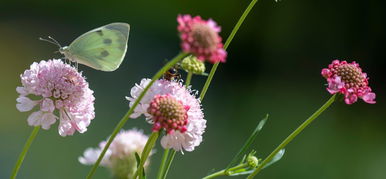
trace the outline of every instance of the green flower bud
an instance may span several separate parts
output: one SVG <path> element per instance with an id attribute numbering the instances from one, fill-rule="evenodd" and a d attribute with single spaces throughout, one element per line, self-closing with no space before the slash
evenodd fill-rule
<path id="1" fill-rule="evenodd" d="M 258 166 L 259 161 L 258 161 L 257 157 L 253 156 L 254 155 L 250 155 L 246 158 L 248 159 L 246 160 L 249 167 L 254 168 Z"/>
<path id="2" fill-rule="evenodd" d="M 192 72 L 194 74 L 201 74 L 205 72 L 205 66 L 204 62 L 198 60 L 197 57 L 191 55 L 184 58 L 181 63 L 181 67 L 186 71 L 188 72 Z"/>

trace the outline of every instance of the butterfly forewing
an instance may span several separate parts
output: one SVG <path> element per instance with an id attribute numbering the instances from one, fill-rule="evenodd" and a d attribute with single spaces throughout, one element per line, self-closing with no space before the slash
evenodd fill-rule
<path id="1" fill-rule="evenodd" d="M 129 34 L 130 27 L 129 24 L 123 23 L 112 23 L 90 31 L 86 33 L 79 37 L 75 40 L 69 45 L 69 51 L 74 61 L 89 66 L 98 70 L 107 71 L 114 71 L 119 67 L 123 60 L 127 49 L 127 45 Z"/>

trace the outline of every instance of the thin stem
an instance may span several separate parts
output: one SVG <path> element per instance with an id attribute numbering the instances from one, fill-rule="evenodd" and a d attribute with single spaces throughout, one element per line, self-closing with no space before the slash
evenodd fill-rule
<path id="1" fill-rule="evenodd" d="M 190 84 L 192 77 L 193 73 L 189 71 L 187 75 L 187 77 L 185 82 L 185 86 L 188 87 Z"/>
<path id="2" fill-rule="evenodd" d="M 160 167 L 158 171 L 157 178 L 157 179 L 161 179 L 163 175 L 165 169 L 165 165 L 168 158 L 170 149 L 165 149 L 163 155 Z"/>
<path id="3" fill-rule="evenodd" d="M 229 170 L 224 169 L 220 171 L 216 172 L 205 177 L 202 179 L 209 179 L 214 178 L 220 176 L 224 176 L 224 175 L 228 176 L 232 174 L 234 170 L 235 171 L 249 166 L 248 165 L 247 163 L 243 163 L 241 164 L 240 164 L 234 167 L 227 169 Z"/>
<path id="4" fill-rule="evenodd" d="M 144 148 L 141 155 L 140 162 L 139 166 L 133 178 L 136 179 L 136 178 L 138 175 L 140 179 L 144 177 L 143 176 L 144 165 L 147 159 L 159 136 L 159 133 L 161 132 L 153 132 L 150 136 Z"/>
<path id="5" fill-rule="evenodd" d="M 91 179 L 94 174 L 101 161 L 107 150 L 116 136 L 120 130 L 124 125 L 129 118 L 129 117 L 133 112 L 136 107 L 155 81 L 161 77 L 165 72 L 177 63 L 184 57 L 188 54 L 184 53 L 180 53 L 180 54 L 170 61 L 157 72 L 149 83 L 141 93 L 133 105 L 120 121 L 115 128 L 109 139 L 106 144 L 98 158 L 96 162 L 90 171 L 87 176 L 87 179 Z"/>
<path id="6" fill-rule="evenodd" d="M 258 0 L 252 0 L 251 2 L 245 10 L 242 15 L 233 29 L 231 33 L 228 37 L 224 45 L 224 49 L 226 50 L 230 44 L 234 37 L 237 32 L 247 16 Z M 201 102 L 203 100 L 206 93 L 212 80 L 215 73 L 219 64 L 219 62 L 218 62 L 214 64 L 206 81 L 202 90 L 201 91 L 200 98 Z"/>
<path id="7" fill-rule="evenodd" d="M 15 179 L 21 166 L 26 155 L 31 145 L 38 133 L 40 128 L 40 126 L 36 126 L 31 133 L 25 144 L 21 153 L 19 156 L 18 161 L 17 161 L 15 166 L 12 172 L 11 179 Z"/>
<path id="8" fill-rule="evenodd" d="M 177 151 L 173 150 L 172 149 L 171 154 L 168 161 L 167 162 L 166 168 L 163 174 L 162 179 L 166 179 L 166 177 L 171 166 L 172 162 L 174 159 L 176 152 Z"/>
<path id="9" fill-rule="evenodd" d="M 259 173 L 264 166 L 269 162 L 270 162 L 275 155 L 289 143 L 301 132 L 302 132 L 304 128 L 305 128 L 311 123 L 324 111 L 335 101 L 336 95 L 336 94 L 332 96 L 331 97 L 323 106 L 322 106 L 315 112 L 305 121 L 294 131 L 267 157 L 255 170 L 253 173 L 248 176 L 248 179 L 252 179 L 255 175 Z"/>

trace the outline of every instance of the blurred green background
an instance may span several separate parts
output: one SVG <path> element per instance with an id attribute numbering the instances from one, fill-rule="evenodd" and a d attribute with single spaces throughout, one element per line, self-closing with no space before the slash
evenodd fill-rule
<path id="1" fill-rule="evenodd" d="M 287 147 L 287 152 L 281 161 L 259 173 L 258 178 L 368 179 L 386 179 L 386 151 L 385 72 L 385 54 L 386 4 L 380 0 L 356 1 L 349 0 L 333 1 L 284 0 L 276 3 L 272 0 L 261 0 L 254 8 L 229 47 L 227 63 L 220 65 L 203 105 L 208 123 L 203 143 L 193 152 L 178 154 L 169 174 L 169 178 L 200 178 L 213 171 L 225 167 L 261 118 L 268 112 L 271 117 L 253 145 L 260 158 L 264 158 L 293 130 L 329 98 L 320 71 L 334 59 L 356 60 L 370 76 L 370 85 L 377 94 L 377 104 L 369 105 L 361 101 L 349 106 L 342 103 L 336 103 L 322 115 Z M 144 77 L 151 77 L 164 63 L 165 58 L 170 59 L 179 52 L 179 40 L 176 29 L 176 16 L 182 12 L 214 19 L 222 26 L 222 37 L 226 38 L 248 4 L 249 0 L 217 0 L 127 1 L 85 1 L 63 0 L 59 1 L 31 1 L 27 2 L 1 1 L 0 12 L 0 52 L 1 58 L 0 87 L 0 178 L 8 178 L 20 152 L 32 129 L 25 121 L 30 113 L 19 113 L 15 107 L 17 95 L 15 88 L 21 85 L 19 76 L 33 62 L 61 56 L 52 52 L 58 50 L 55 46 L 38 40 L 38 37 L 52 36 L 63 45 L 67 45 L 78 36 L 89 30 L 112 22 L 121 21 L 131 23 L 131 30 L 127 58 L 116 72 L 108 73 L 94 70 L 84 66 L 80 67 L 95 93 L 96 116 L 86 133 L 62 138 L 57 131 L 57 122 L 49 131 L 41 130 L 30 150 L 19 173 L 19 178 L 59 179 L 84 178 L 91 167 L 81 165 L 77 159 L 87 147 L 94 147 L 109 136 L 116 124 L 128 109 L 128 103 L 124 98 L 134 84 Z M 162 155 L 162 150 L 158 141 L 156 154 L 152 157 L 149 178 L 154 178 Z M 142 118 L 127 121 L 125 129 L 141 128 L 149 135 L 150 127 Z M 195 76 L 192 83 L 195 89 L 201 90 L 205 77 Z M 105 168 L 98 168 L 95 178 L 107 178 L 110 174 Z"/>

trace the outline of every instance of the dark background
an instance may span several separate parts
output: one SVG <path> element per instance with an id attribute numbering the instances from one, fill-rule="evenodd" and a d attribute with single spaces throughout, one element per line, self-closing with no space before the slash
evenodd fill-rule
<path id="1" fill-rule="evenodd" d="M 261 118 L 268 112 L 271 117 L 253 145 L 260 158 L 264 158 L 292 131 L 327 100 L 330 96 L 325 89 L 325 81 L 319 72 L 334 59 L 357 60 L 370 77 L 370 85 L 377 94 L 377 104 L 370 105 L 360 101 L 350 106 L 343 103 L 336 103 L 287 146 L 287 152 L 280 162 L 262 171 L 257 178 L 268 178 L 361 179 L 365 178 L 378 179 L 386 178 L 386 167 L 385 74 L 385 34 L 386 4 L 380 0 L 356 1 L 348 0 L 332 1 L 284 0 L 276 3 L 272 0 L 260 0 L 251 12 L 229 47 L 227 63 L 220 65 L 203 103 L 208 126 L 202 143 L 195 151 L 177 155 L 168 178 L 200 178 L 211 172 L 225 167 Z M 1 83 L 0 118 L 0 178 L 8 178 L 26 139 L 33 129 L 25 122 L 30 113 L 19 113 L 15 107 L 17 95 L 15 88 L 21 85 L 19 76 L 33 62 L 61 56 L 53 53 L 57 47 L 36 39 L 50 35 L 65 46 L 78 36 L 91 29 L 116 21 L 129 22 L 131 26 L 128 52 L 125 60 L 117 71 L 109 73 L 94 70 L 84 66 L 80 67 L 95 93 L 96 116 L 86 133 L 62 138 L 57 131 L 57 122 L 49 131 L 41 130 L 31 148 L 19 173 L 19 178 L 84 178 L 90 168 L 79 163 L 77 159 L 87 147 L 94 147 L 109 136 L 115 126 L 128 109 L 128 102 L 124 99 L 133 85 L 145 77 L 151 77 L 164 63 L 164 58 L 171 59 L 179 52 L 179 40 L 176 29 L 176 16 L 182 12 L 214 19 L 222 28 L 222 37 L 226 38 L 248 4 L 248 0 L 236 0 L 110 1 L 61 1 L 26 2 L 1 1 L 0 12 L 0 52 L 1 64 L 0 79 Z M 124 129 L 141 128 L 149 135 L 150 125 L 140 118 L 127 121 Z M 156 153 L 153 157 L 148 178 L 154 178 L 162 155 L 162 150 L 158 141 Z M 195 75 L 192 84 L 195 89 L 201 90 L 205 77 Z M 108 170 L 99 168 L 95 178 L 105 178 L 109 176 Z"/>

